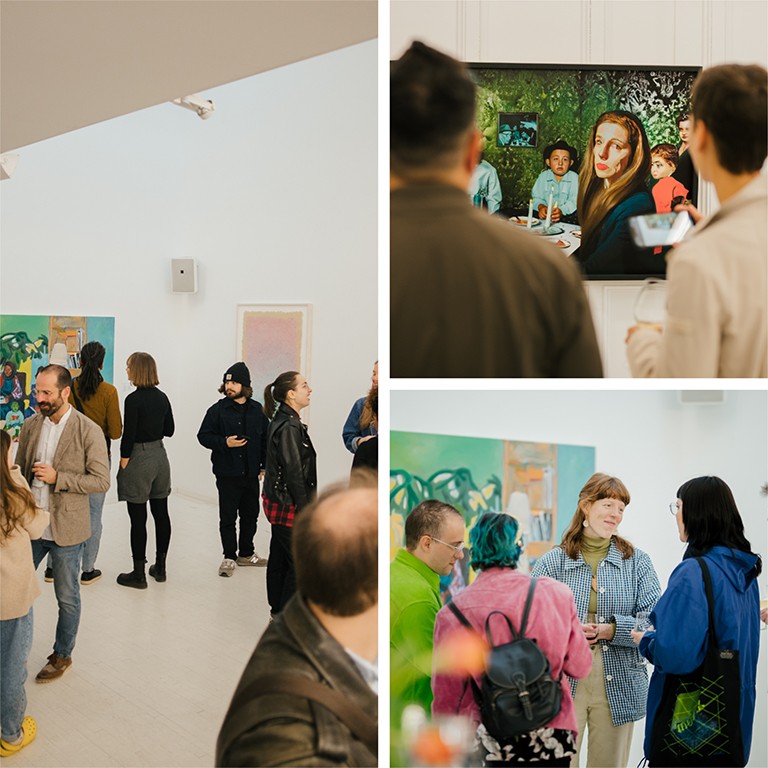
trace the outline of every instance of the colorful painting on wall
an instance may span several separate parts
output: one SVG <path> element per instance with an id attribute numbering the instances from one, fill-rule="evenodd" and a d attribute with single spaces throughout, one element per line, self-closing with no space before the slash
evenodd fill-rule
<path id="1" fill-rule="evenodd" d="M 301 372 L 308 380 L 311 354 L 311 304 L 295 305 L 238 305 L 238 326 L 237 359 L 245 362 L 250 370 L 253 390 L 257 400 L 262 401 L 264 388 L 282 372 L 294 370 Z M 302 418 L 307 419 L 308 408 Z"/>
<path id="2" fill-rule="evenodd" d="M 390 559 L 403 546 L 405 519 L 412 508 L 421 501 L 432 498 L 450 503 L 463 513 L 467 527 L 467 537 L 478 516 L 484 512 L 505 512 L 519 519 L 526 543 L 524 567 L 530 567 L 535 560 L 559 542 L 575 510 L 579 491 L 594 471 L 595 449 L 590 447 L 392 431 L 390 444 Z M 466 558 L 458 561 L 453 573 L 442 584 L 450 592 L 458 591 L 472 579 Z"/>
<path id="3" fill-rule="evenodd" d="M 114 317 L 0 315 L 0 361 L 2 368 L 0 375 L 0 421 L 4 429 L 17 437 L 24 420 L 35 413 L 37 408 L 34 389 L 34 379 L 38 369 L 49 363 L 49 356 L 57 343 L 63 345 L 60 349 L 65 351 L 68 367 L 73 376 L 80 374 L 80 350 L 87 341 L 100 341 L 107 349 L 102 374 L 107 382 L 113 382 L 115 321 Z"/>

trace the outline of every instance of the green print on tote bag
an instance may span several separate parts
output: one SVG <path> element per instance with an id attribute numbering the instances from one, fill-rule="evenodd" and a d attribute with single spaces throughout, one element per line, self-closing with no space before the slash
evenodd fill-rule
<path id="1" fill-rule="evenodd" d="M 740 677 L 739 654 L 736 650 L 718 649 L 714 621 L 714 602 L 710 574 L 703 558 L 696 558 L 702 571 L 708 603 L 709 621 L 709 643 L 704 661 L 699 669 L 687 676 L 667 675 L 661 702 L 653 724 L 649 762 L 650 766 L 694 766 L 698 768 L 744 766 L 740 716 Z"/>

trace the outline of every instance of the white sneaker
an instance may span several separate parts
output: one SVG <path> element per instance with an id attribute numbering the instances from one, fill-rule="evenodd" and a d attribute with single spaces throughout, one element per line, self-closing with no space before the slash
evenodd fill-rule
<path id="1" fill-rule="evenodd" d="M 235 569 L 235 560 L 225 558 L 219 567 L 218 571 L 218 575 L 224 577 L 231 577 Z"/>
<path id="2" fill-rule="evenodd" d="M 266 567 L 269 559 L 260 557 L 255 551 L 254 554 L 248 557 L 238 557 L 236 563 L 239 566 L 251 566 Z"/>

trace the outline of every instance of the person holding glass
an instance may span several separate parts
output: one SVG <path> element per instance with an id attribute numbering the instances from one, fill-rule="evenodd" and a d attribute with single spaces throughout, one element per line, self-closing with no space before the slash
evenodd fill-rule
<path id="1" fill-rule="evenodd" d="M 592 129 L 579 174 L 577 208 L 582 231 L 582 245 L 573 254 L 587 275 L 662 274 L 666 271 L 663 255 L 637 251 L 632 242 L 628 221 L 633 216 L 655 213 L 655 203 L 646 183 L 651 171 L 650 146 L 643 126 L 638 117 L 629 112 L 618 110 L 602 113 Z"/>
<path id="2" fill-rule="evenodd" d="M 675 515 L 680 540 L 688 545 L 682 561 L 671 574 L 667 587 L 650 616 L 651 628 L 644 632 L 633 632 L 632 636 L 642 654 L 654 667 L 648 697 L 644 750 L 646 756 L 651 754 L 654 719 L 659 708 L 667 674 L 686 675 L 698 669 L 704 659 L 708 643 L 715 639 L 708 637 L 709 613 L 702 572 L 695 558 L 700 557 L 705 560 L 712 580 L 717 647 L 738 651 L 741 682 L 740 712 L 743 765 L 749 761 L 755 706 L 760 614 L 758 577 L 763 567 L 760 556 L 752 552 L 750 543 L 744 535 L 744 526 L 730 487 L 719 477 L 706 476 L 689 480 L 678 489 L 676 500 L 670 504 L 670 511 Z"/>
<path id="3" fill-rule="evenodd" d="M 562 698 L 560 711 L 549 723 L 529 733 L 498 742 L 481 723 L 479 707 L 473 695 L 473 686 L 462 676 L 441 666 L 439 661 L 455 639 L 460 626 L 459 620 L 446 605 L 440 610 L 435 621 L 434 640 L 434 656 L 436 667 L 432 680 L 434 714 L 460 714 L 470 719 L 476 727 L 476 749 L 482 757 L 484 765 L 514 763 L 568 766 L 576 752 L 577 724 L 569 681 L 561 672 L 573 679 L 585 678 L 592 665 L 592 655 L 577 614 L 572 593 L 564 586 L 551 579 L 544 578 L 537 581 L 524 635 L 535 641 L 550 663 L 552 678 L 561 680 Z M 479 517 L 470 532 L 471 567 L 480 573 L 474 582 L 454 597 L 453 601 L 479 635 L 485 637 L 486 618 L 493 611 L 500 611 L 511 620 L 514 627 L 519 630 L 531 580 L 530 576 L 516 569 L 523 548 L 522 537 L 518 521 L 505 513 L 485 513 Z M 498 645 L 513 640 L 507 625 L 501 617 L 490 619 L 494 644 Z M 474 674 L 475 684 L 480 685 L 480 669 Z"/>
<path id="4" fill-rule="evenodd" d="M 142 590 L 148 588 L 145 573 L 147 533 L 147 501 L 155 524 L 156 554 L 155 564 L 149 568 L 149 574 L 159 582 L 166 582 L 166 560 L 171 534 L 171 524 L 168 511 L 168 497 L 171 492 L 171 478 L 170 467 L 162 437 L 171 437 L 176 429 L 169 399 L 158 387 L 159 381 L 156 363 L 152 356 L 144 352 L 135 352 L 128 357 L 126 370 L 128 377 L 137 390 L 126 397 L 124 407 L 124 429 L 120 449 L 121 458 L 117 478 L 119 501 L 126 501 L 131 524 L 130 539 L 134 570 L 117 575 L 117 584 Z"/>
<path id="5" fill-rule="evenodd" d="M 267 434 L 265 473 L 262 495 L 263 510 L 271 525 L 271 538 L 266 578 L 267 594 L 273 618 L 281 611 L 297 589 L 291 545 L 294 517 L 315 498 L 317 486 L 316 453 L 309 436 L 307 426 L 300 420 L 300 412 L 310 404 L 311 389 L 305 377 L 295 371 L 288 371 L 281 374 L 265 388 L 263 412 L 270 421 Z"/>
<path id="6" fill-rule="evenodd" d="M 580 492 L 576 511 L 559 545 L 536 561 L 532 572 L 533 576 L 548 576 L 566 584 L 572 591 L 584 633 L 591 647 L 593 660 L 591 673 L 584 680 L 571 680 L 578 727 L 577 755 L 571 764 L 577 766 L 585 729 L 589 731 L 587 768 L 619 768 L 627 765 L 634 723 L 644 717 L 648 683 L 646 665 L 631 636 L 637 612 L 651 610 L 661 594 L 659 580 L 649 556 L 618 535 L 618 529 L 631 496 L 622 481 L 606 474 L 597 473 L 591 476 Z"/>

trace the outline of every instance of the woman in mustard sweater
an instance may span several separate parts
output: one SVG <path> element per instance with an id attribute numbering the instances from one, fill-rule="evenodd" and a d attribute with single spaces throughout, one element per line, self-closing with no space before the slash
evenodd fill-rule
<path id="1" fill-rule="evenodd" d="M 120 438 L 122 431 L 122 422 L 117 391 L 115 387 L 104 380 L 101 373 L 106 351 L 103 345 L 97 341 L 85 343 L 81 351 L 81 374 L 73 382 L 69 402 L 98 425 L 104 433 L 111 466 L 111 441 Z M 81 584 L 86 585 L 94 582 L 101 578 L 102 572 L 95 567 L 102 531 L 102 513 L 106 492 L 89 494 L 91 532 L 91 536 L 85 543 L 83 554 Z"/>

